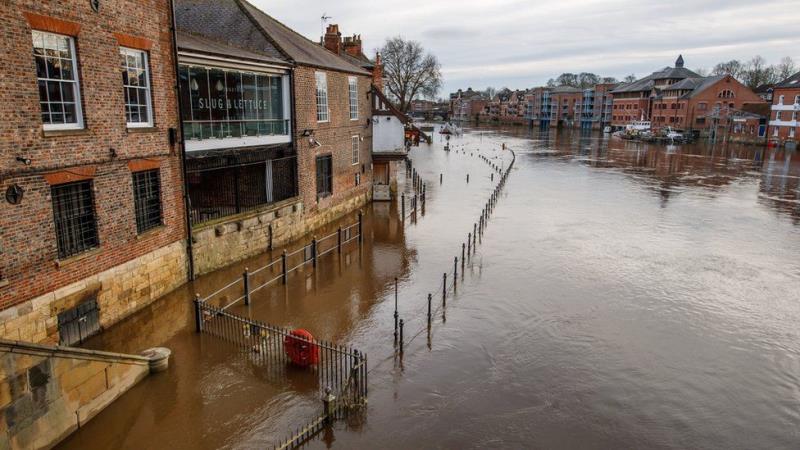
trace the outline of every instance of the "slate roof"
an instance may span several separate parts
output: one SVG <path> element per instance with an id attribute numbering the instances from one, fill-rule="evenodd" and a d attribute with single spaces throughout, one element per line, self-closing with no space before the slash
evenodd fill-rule
<path id="1" fill-rule="evenodd" d="M 569 86 L 555 86 L 550 89 L 550 92 L 555 93 L 580 93 L 583 91 L 582 90 L 575 87 Z"/>
<path id="2" fill-rule="evenodd" d="M 784 80 L 780 82 L 775 85 L 776 88 L 800 88 L 800 72 L 798 72 Z"/>
<path id="3" fill-rule="evenodd" d="M 364 55 L 361 55 L 361 57 L 356 57 L 349 54 L 344 51 L 339 55 L 349 62 L 354 65 L 362 68 L 370 72 L 374 69 L 375 65 L 373 61 L 372 61 Z"/>
<path id="4" fill-rule="evenodd" d="M 238 48 L 256 52 L 273 61 L 288 62 L 288 58 L 268 39 L 248 17 L 235 0 L 176 0 L 175 5 L 175 13 L 178 30 L 196 36 L 202 35 L 206 38 Z"/>
<path id="5" fill-rule="evenodd" d="M 262 62 L 272 62 L 285 65 L 290 65 L 285 59 L 274 58 L 261 53 L 247 50 L 225 43 L 217 41 L 201 36 L 190 34 L 184 31 L 178 30 L 177 37 L 179 50 L 193 51 L 207 54 L 211 54 L 222 57 L 233 57 L 239 59 L 247 59 Z"/>
<path id="6" fill-rule="evenodd" d="M 366 75 L 370 75 L 370 73 L 339 56 L 301 35 L 244 0 L 235 0 L 241 6 L 243 10 L 249 14 L 256 23 L 268 35 L 272 42 L 295 62 L 301 65 L 306 65 Z M 233 0 L 217 0 L 228 2 Z"/>
<path id="7" fill-rule="evenodd" d="M 702 78 L 698 74 L 688 69 L 681 67 L 665 67 L 665 68 L 631 83 L 623 84 L 611 91 L 613 93 L 650 91 L 655 86 L 655 80 L 664 79 L 675 79 L 698 78 Z"/>
<path id="8" fill-rule="evenodd" d="M 179 30 L 196 37 L 200 35 L 210 40 L 236 48 L 260 54 L 274 62 L 281 61 L 358 74 L 369 75 L 364 69 L 331 52 L 294 31 L 244 0 L 176 0 L 176 21 Z"/>

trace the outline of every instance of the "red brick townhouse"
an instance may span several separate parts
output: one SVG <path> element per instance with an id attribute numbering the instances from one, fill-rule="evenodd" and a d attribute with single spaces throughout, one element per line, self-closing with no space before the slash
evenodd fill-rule
<path id="1" fill-rule="evenodd" d="M 370 199 L 372 180 L 371 148 L 372 138 L 370 91 L 373 74 L 349 57 L 337 55 L 316 42 L 307 39 L 244 0 L 176 0 L 176 14 L 179 32 L 180 83 L 184 126 L 186 134 L 187 180 L 192 221 L 193 254 L 197 273 L 204 273 L 296 238 L 364 205 Z"/>
<path id="2" fill-rule="evenodd" d="M 797 148 L 797 143 L 800 138 L 800 71 L 777 84 L 773 89 L 773 93 L 771 110 L 769 139 L 773 142 L 793 148 Z"/>
<path id="3" fill-rule="evenodd" d="M 5 3 L 0 15 L 4 63 L 0 68 L 0 187 L 3 193 L 0 217 L 0 338 L 71 345 L 126 316 L 187 281 L 186 225 L 182 196 L 174 65 L 170 2 L 162 0 L 49 1 L 13 0 Z"/>
<path id="4" fill-rule="evenodd" d="M 651 120 L 652 106 L 652 100 L 662 89 L 687 78 L 702 78 L 697 73 L 685 68 L 683 58 L 679 55 L 674 67 L 667 67 L 631 83 L 623 83 L 611 91 L 613 97 L 612 116 L 611 124 L 613 129 L 623 129 L 629 122 L 643 120 Z"/>

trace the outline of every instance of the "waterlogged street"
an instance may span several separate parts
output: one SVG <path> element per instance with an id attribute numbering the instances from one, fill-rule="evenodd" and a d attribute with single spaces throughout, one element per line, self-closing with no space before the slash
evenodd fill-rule
<path id="1" fill-rule="evenodd" d="M 337 423 L 309 443 L 309 448 L 796 448 L 800 439 L 800 192 L 800 156 L 795 152 L 743 146 L 712 146 L 705 143 L 668 147 L 623 141 L 594 134 L 539 132 L 520 127 L 473 129 L 453 139 L 449 153 L 437 133 L 434 144 L 413 149 L 411 158 L 428 187 L 425 214 L 401 223 L 397 205 L 375 203 L 365 210 L 365 242 L 321 258 L 317 269 L 292 274 L 286 287 L 279 285 L 255 293 L 249 308 L 239 304 L 231 311 L 281 326 L 306 328 L 318 338 L 353 346 L 369 355 L 369 403 L 362 417 Z M 149 377 L 63 442 L 61 448 L 261 448 L 270 446 L 318 414 L 322 406 L 313 377 L 274 382 L 269 370 L 225 342 L 194 332 L 191 300 L 195 292 L 208 293 L 241 275 L 243 267 L 258 267 L 280 255 L 277 248 L 272 255 L 263 255 L 198 280 L 88 342 L 89 347 L 134 353 L 156 344 L 174 351 L 169 372 Z M 476 251 L 441 309 L 442 273 L 452 274 L 453 263 L 498 180 L 478 153 L 507 168 L 512 156 L 501 144 L 515 151 L 516 163 Z M 404 357 L 396 357 L 393 344 L 394 278 L 399 278 L 399 311 L 407 326 Z M 438 307 L 429 338 L 425 330 L 428 292 Z"/>

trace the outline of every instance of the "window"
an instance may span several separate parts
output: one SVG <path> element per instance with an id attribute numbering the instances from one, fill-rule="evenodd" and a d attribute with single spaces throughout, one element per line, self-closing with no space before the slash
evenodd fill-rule
<path id="1" fill-rule="evenodd" d="M 360 137 L 358 136 L 352 136 L 352 164 L 355 164 L 354 165 L 359 163 L 360 145 Z"/>
<path id="2" fill-rule="evenodd" d="M 735 96 L 734 92 L 726 89 L 726 90 L 721 91 L 718 95 L 718 98 L 734 98 Z"/>
<path id="3" fill-rule="evenodd" d="M 800 95 L 796 95 L 798 96 L 795 96 L 795 100 L 794 103 L 796 104 L 800 104 Z"/>
<path id="4" fill-rule="evenodd" d="M 699 125 L 704 125 L 705 123 L 705 118 L 703 117 L 701 117 L 696 119 L 696 123 Z"/>
<path id="5" fill-rule="evenodd" d="M 777 126 L 773 128 L 773 136 L 776 137 L 777 137 L 779 133 L 779 128 L 781 128 Z"/>
<path id="6" fill-rule="evenodd" d="M 33 30 L 32 35 L 34 55 L 36 66 L 43 126 L 46 130 L 69 129 L 78 129 L 83 127 L 83 121 L 80 103 L 80 91 L 77 72 L 74 41 L 72 37 L 37 31 Z"/>
<path id="7" fill-rule="evenodd" d="M 698 110 L 706 110 L 707 108 L 707 103 L 698 103 Z"/>
<path id="8" fill-rule="evenodd" d="M 349 102 L 350 120 L 358 120 L 358 92 L 357 77 L 348 77 L 349 95 Z"/>
<path id="9" fill-rule="evenodd" d="M 784 101 L 785 96 L 784 95 L 780 95 L 779 98 L 779 104 L 783 105 Z"/>
<path id="10" fill-rule="evenodd" d="M 777 111 L 776 114 L 776 116 L 775 120 L 781 120 L 781 111 Z"/>
<path id="11" fill-rule="evenodd" d="M 317 119 L 318 122 L 329 122 L 328 94 L 326 73 L 322 72 L 315 72 L 316 86 Z"/>
<path id="12" fill-rule="evenodd" d="M 150 170 L 133 173 L 133 185 L 135 210 L 137 230 L 139 234 L 156 227 L 162 224 L 162 210 L 160 192 L 160 172 L 158 169 Z"/>
<path id="13" fill-rule="evenodd" d="M 284 88 L 284 76 L 197 66 L 179 65 L 179 83 L 186 135 L 188 140 L 195 141 L 214 139 L 283 136 L 289 134 L 289 121 L 285 109 L 284 99 L 288 90 Z"/>
<path id="14" fill-rule="evenodd" d="M 52 186 L 51 191 L 58 250 L 58 256 L 63 259 L 96 247 L 99 245 L 93 201 L 92 184 L 91 180 Z"/>
<path id="15" fill-rule="evenodd" d="M 147 52 L 125 48 L 120 48 L 121 67 L 125 100 L 125 113 L 128 127 L 145 127 L 153 125 L 149 72 Z"/>
<path id="16" fill-rule="evenodd" d="M 323 197 L 332 195 L 332 155 L 324 155 L 316 157 L 316 175 L 317 193 L 318 197 Z"/>

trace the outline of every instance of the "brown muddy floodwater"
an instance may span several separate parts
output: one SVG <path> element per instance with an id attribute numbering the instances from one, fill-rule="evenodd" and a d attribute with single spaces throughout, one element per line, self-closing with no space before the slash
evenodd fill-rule
<path id="1" fill-rule="evenodd" d="M 653 448 L 800 449 L 800 155 L 796 152 L 748 147 L 697 144 L 671 147 L 625 142 L 595 134 L 536 132 L 518 129 L 474 129 L 453 140 L 453 151 L 445 153 L 439 134 L 434 144 L 412 150 L 413 163 L 427 182 L 427 211 L 416 223 L 400 224 L 395 206 L 376 203 L 366 210 L 364 246 L 322 258 L 318 270 L 290 275 L 289 285 L 260 290 L 248 308 L 236 306 L 235 312 L 283 326 L 307 328 L 317 337 L 350 345 L 370 355 L 369 405 L 360 421 L 341 422 L 308 444 L 310 448 Z M 256 267 L 279 253 L 275 251 L 198 280 L 92 340 L 89 347 L 134 352 L 159 344 L 174 351 L 169 371 L 147 378 L 61 445 L 68 449 L 117 449 L 267 448 L 321 411 L 317 387 L 307 379 L 275 384 L 260 365 L 212 336 L 194 334 L 190 299 L 194 292 L 207 293 L 241 274 L 243 266 Z M 429 347 L 425 332 L 408 344 L 402 361 L 392 357 L 394 278 L 398 276 L 400 311 L 410 337 L 423 328 L 427 292 L 440 292 L 442 272 L 449 271 L 493 187 L 487 165 L 471 154 L 479 152 L 507 166 L 510 155 L 499 151 L 502 142 L 517 153 L 516 165 L 475 255 L 446 306 L 446 321 L 437 313 Z"/>

